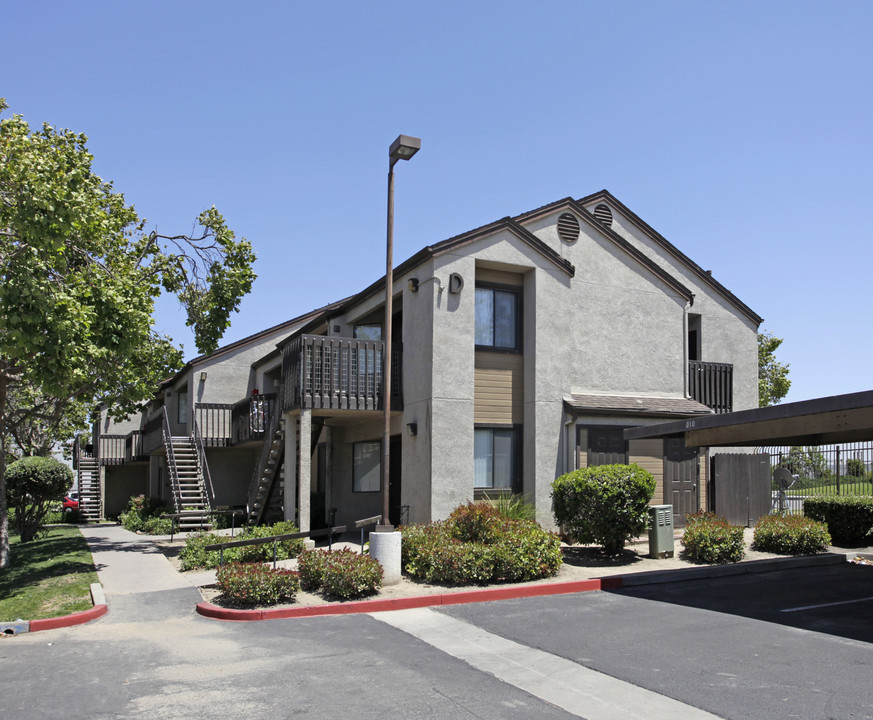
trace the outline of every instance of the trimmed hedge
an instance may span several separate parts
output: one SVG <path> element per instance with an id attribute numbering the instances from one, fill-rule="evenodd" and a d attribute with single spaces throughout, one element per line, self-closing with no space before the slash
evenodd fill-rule
<path id="1" fill-rule="evenodd" d="M 410 576 L 426 582 L 453 585 L 482 584 L 525 581 L 555 575 L 563 561 L 559 539 L 555 534 L 547 532 L 533 521 L 511 519 L 504 516 L 495 508 L 485 503 L 469 503 L 456 509 L 446 521 L 400 527 L 403 537 L 401 553 L 403 567 Z"/>
<path id="2" fill-rule="evenodd" d="M 700 511 L 686 516 L 686 525 L 682 540 L 688 556 L 701 562 L 723 564 L 741 561 L 745 551 L 744 527 L 732 525 L 724 518 L 713 513 Z"/>
<path id="3" fill-rule="evenodd" d="M 612 555 L 619 554 L 628 540 L 640 534 L 647 528 L 648 507 L 656 486 L 654 477 L 646 470 L 635 464 L 625 465 L 602 465 L 577 470 L 557 478 L 552 485 L 552 495 L 554 502 L 554 514 L 557 522 L 571 539 L 580 543 L 596 543 L 602 545 L 607 553 Z"/>
<path id="4" fill-rule="evenodd" d="M 366 555 L 361 555 L 347 547 L 338 551 L 312 550 L 302 552 L 297 560 L 302 588 L 311 591 L 321 589 L 325 596 L 345 600 L 373 594 L 381 587 L 383 573 L 381 565 L 374 559 Z"/>
<path id="5" fill-rule="evenodd" d="M 839 496 L 835 497 L 818 497 L 805 499 L 803 505 L 804 516 L 825 523 L 832 539 L 833 544 L 845 547 L 855 547 L 866 546 L 873 543 L 873 497 L 857 496 Z"/>
<path id="6" fill-rule="evenodd" d="M 760 518 L 754 531 L 753 549 L 758 551 L 792 555 L 805 555 L 825 552 L 830 544 L 831 539 L 825 524 L 810 518 L 794 515 L 768 515 Z"/>
<path id="7" fill-rule="evenodd" d="M 220 567 L 216 574 L 217 586 L 226 601 L 232 604 L 245 606 L 258 605 L 270 605 L 293 600 L 300 587 L 298 572 L 285 569 L 277 569 L 258 563 L 230 563 Z"/>

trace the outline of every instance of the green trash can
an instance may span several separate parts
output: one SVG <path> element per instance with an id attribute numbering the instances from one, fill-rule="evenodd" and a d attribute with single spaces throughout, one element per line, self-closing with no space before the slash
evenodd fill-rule
<path id="1" fill-rule="evenodd" d="M 674 538 L 673 509 L 672 505 L 658 505 L 649 507 L 649 557 L 654 558 L 674 557 Z"/>

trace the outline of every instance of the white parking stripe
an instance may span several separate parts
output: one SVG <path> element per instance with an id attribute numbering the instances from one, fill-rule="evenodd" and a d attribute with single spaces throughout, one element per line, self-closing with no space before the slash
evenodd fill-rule
<path id="1" fill-rule="evenodd" d="M 371 617 L 393 626 L 474 667 L 571 713 L 589 720 L 673 720 L 680 717 L 686 720 L 710 720 L 716 716 L 694 707 L 587 668 L 569 660 L 502 638 L 470 624 L 426 608 L 372 613 Z"/>
<path id="2" fill-rule="evenodd" d="M 795 607 L 786 609 L 781 609 L 780 612 L 787 613 L 830 607 L 866 602 L 873 600 L 873 597 L 866 597 L 857 599 L 812 605 Z"/>

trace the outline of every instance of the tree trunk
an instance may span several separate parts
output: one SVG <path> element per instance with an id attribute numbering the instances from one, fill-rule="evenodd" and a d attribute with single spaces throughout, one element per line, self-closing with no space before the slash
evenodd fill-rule
<path id="1" fill-rule="evenodd" d="M 8 514 L 5 480 L 6 458 L 6 412 L 7 378 L 0 372 L 0 569 L 8 567 L 10 563 L 10 552 Z"/>

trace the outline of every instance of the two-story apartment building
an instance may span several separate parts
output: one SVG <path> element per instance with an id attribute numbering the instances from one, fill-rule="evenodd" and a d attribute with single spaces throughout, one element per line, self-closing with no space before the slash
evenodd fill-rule
<path id="1" fill-rule="evenodd" d="M 707 505 L 706 462 L 670 440 L 623 441 L 623 428 L 689 416 L 757 407 L 757 331 L 761 318 L 607 191 L 576 200 L 568 198 L 428 246 L 394 270 L 393 349 L 390 504 L 394 522 L 421 522 L 444 517 L 458 504 L 490 493 L 521 492 L 535 503 L 539 521 L 552 525 L 550 487 L 554 477 L 586 464 L 635 461 L 650 469 L 659 481 L 654 502 L 674 504 L 677 516 Z M 212 481 L 213 504 L 247 504 L 252 520 L 263 517 L 270 504 L 305 528 L 328 521 L 333 507 L 339 524 L 381 512 L 382 342 L 385 278 L 353 296 L 293 322 L 264 343 L 261 358 L 240 360 L 240 380 L 227 381 L 249 405 L 253 383 L 273 382 L 278 394 L 250 427 L 259 428 L 246 461 L 240 453 L 237 467 L 214 451 L 203 453 Z M 198 372 L 207 372 L 206 384 L 233 374 L 220 352 L 193 362 L 165 386 L 162 401 L 167 408 L 167 393 L 187 389 L 186 412 L 197 417 L 202 446 L 213 442 Z M 172 449 L 150 449 L 150 493 L 170 460 Z M 217 483 L 213 461 L 232 471 Z M 167 434 L 193 432 L 177 420 Z M 244 445 L 230 438 L 228 453 Z"/>

